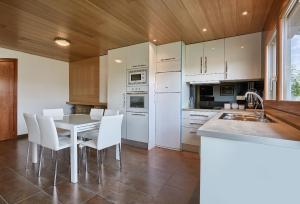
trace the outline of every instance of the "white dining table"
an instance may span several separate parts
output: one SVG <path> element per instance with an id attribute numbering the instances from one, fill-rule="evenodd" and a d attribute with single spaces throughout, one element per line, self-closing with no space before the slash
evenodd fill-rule
<path id="1" fill-rule="evenodd" d="M 99 128 L 99 126 L 101 122 L 101 117 L 89 116 L 91 115 L 83 114 L 73 114 L 69 115 L 66 115 L 62 117 L 55 117 L 54 120 L 56 127 L 62 129 L 69 130 L 71 134 L 71 137 L 72 145 L 70 149 L 70 153 L 71 173 L 71 182 L 73 183 L 77 183 L 78 181 L 78 161 L 77 146 L 78 142 L 77 135 L 80 131 L 81 132 L 87 131 Z M 32 148 L 32 161 L 33 163 L 37 163 L 38 158 L 37 160 L 38 155 L 37 150 L 37 145 L 33 143 Z M 117 145 L 116 148 L 116 159 L 119 160 L 119 156 L 118 152 L 119 150 Z"/>

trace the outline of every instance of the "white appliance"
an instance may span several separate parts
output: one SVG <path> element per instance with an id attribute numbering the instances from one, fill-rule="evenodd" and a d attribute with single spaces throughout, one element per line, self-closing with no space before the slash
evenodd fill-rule
<path id="1" fill-rule="evenodd" d="M 127 103 L 126 111 L 129 112 L 133 112 L 144 113 L 148 112 L 148 93 L 140 93 L 136 92 L 138 93 L 127 93 L 127 97 L 126 98 Z"/>
<path id="2" fill-rule="evenodd" d="M 149 136 L 148 127 L 148 113 L 147 113 L 127 112 L 127 139 L 134 141 L 146 143 L 148 143 Z"/>
<path id="3" fill-rule="evenodd" d="M 181 128 L 180 130 L 181 122 L 181 72 L 167 72 L 163 73 L 157 73 L 156 76 L 156 145 L 162 147 L 166 148 L 179 150 L 181 147 Z"/>
<path id="4" fill-rule="evenodd" d="M 144 69 L 131 69 L 127 70 L 127 86 L 135 86 L 148 85 L 148 69 L 146 68 Z"/>

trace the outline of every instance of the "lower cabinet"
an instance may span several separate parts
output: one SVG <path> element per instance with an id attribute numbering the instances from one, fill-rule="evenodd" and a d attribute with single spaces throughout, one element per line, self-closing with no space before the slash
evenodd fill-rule
<path id="1" fill-rule="evenodd" d="M 200 137 L 201 136 L 197 135 L 197 130 L 210 119 L 216 115 L 218 113 L 215 111 L 204 111 L 198 110 L 200 111 L 192 110 L 184 110 L 182 113 L 182 141 L 183 147 L 186 146 L 192 146 L 190 147 L 200 146 Z M 185 149 L 188 150 L 190 149 Z"/>
<path id="2" fill-rule="evenodd" d="M 130 140 L 139 142 L 148 143 L 148 132 L 149 134 L 148 127 L 148 113 L 141 113 L 127 112 L 127 135 L 127 139 Z"/>

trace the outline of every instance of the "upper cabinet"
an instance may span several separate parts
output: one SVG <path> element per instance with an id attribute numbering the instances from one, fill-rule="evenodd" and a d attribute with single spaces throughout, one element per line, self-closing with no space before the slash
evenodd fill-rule
<path id="1" fill-rule="evenodd" d="M 157 72 L 164 72 L 177 71 L 181 71 L 181 63 L 179 63 L 181 60 L 181 54 L 182 42 L 174 42 L 176 43 L 171 43 L 163 45 L 158 46 L 157 49 Z"/>
<path id="2" fill-rule="evenodd" d="M 149 43 L 147 42 L 148 43 L 143 43 L 135 45 L 129 46 L 127 52 L 127 69 L 144 68 L 148 68 L 149 66 Z"/>
<path id="3" fill-rule="evenodd" d="M 225 80 L 239 80 L 260 79 L 261 77 L 261 33 L 256 33 L 234 37 L 229 38 L 225 39 Z"/>
<path id="4" fill-rule="evenodd" d="M 216 81 L 224 79 L 225 64 L 224 63 L 224 39 L 219 40 L 211 41 L 208 42 L 193 44 L 186 46 L 186 64 L 185 73 L 186 77 L 185 78 L 187 82 L 209 82 Z"/>

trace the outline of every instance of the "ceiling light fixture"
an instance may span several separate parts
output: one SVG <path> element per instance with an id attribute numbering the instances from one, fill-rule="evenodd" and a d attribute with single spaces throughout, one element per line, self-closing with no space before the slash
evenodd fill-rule
<path id="1" fill-rule="evenodd" d="M 245 46 L 241 46 L 241 49 L 245 48 L 243 47 Z"/>
<path id="2" fill-rule="evenodd" d="M 115 62 L 118 63 L 122 63 L 122 60 L 118 59 L 115 59 Z"/>
<path id="3" fill-rule="evenodd" d="M 70 45 L 70 41 L 67 40 L 59 37 L 55 38 L 54 40 L 57 45 L 65 47 Z"/>
<path id="4" fill-rule="evenodd" d="M 241 15 L 246 16 L 248 13 L 249 12 L 245 11 L 241 13 L 243 14 Z"/>
<path id="5" fill-rule="evenodd" d="M 202 31 L 205 32 L 208 30 L 205 28 L 203 28 Z"/>
<path id="6" fill-rule="evenodd" d="M 157 42 L 157 40 L 155 39 L 153 39 L 153 42 Z"/>

